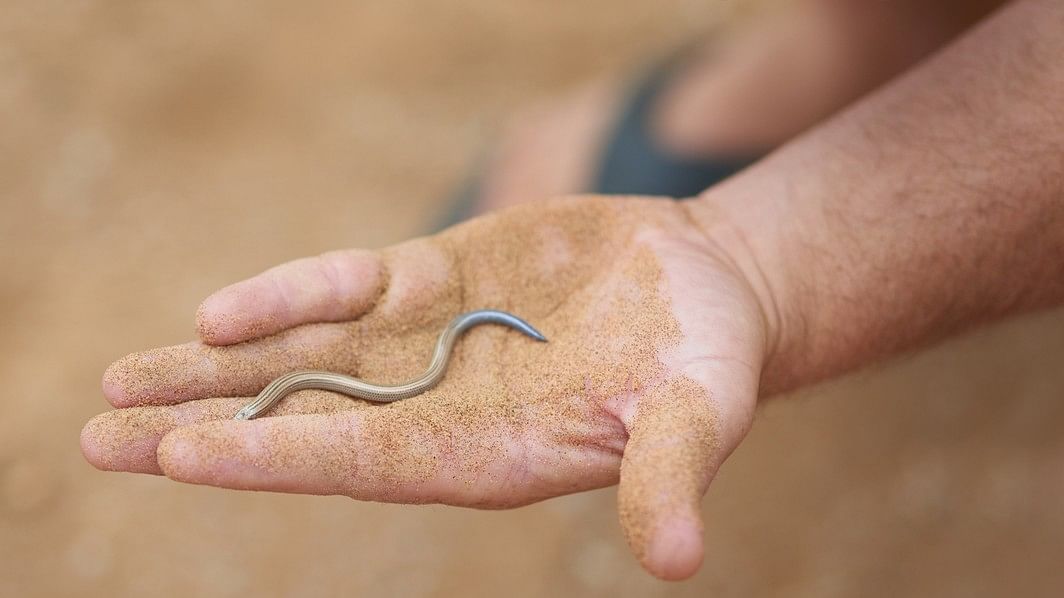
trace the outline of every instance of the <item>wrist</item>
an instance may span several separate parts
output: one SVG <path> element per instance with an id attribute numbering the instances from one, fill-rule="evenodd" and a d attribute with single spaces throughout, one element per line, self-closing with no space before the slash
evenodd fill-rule
<path id="1" fill-rule="evenodd" d="M 768 396 L 791 390 L 803 381 L 801 352 L 794 349 L 803 347 L 803 307 L 793 281 L 802 279 L 800 270 L 805 260 L 788 260 L 788 255 L 780 246 L 785 231 L 781 225 L 785 204 L 784 200 L 785 189 L 769 189 L 767 182 L 737 181 L 733 179 L 709 190 L 685 204 L 692 219 L 707 237 L 722 250 L 749 286 L 761 309 L 766 331 L 764 363 L 761 380 L 761 396 Z"/>

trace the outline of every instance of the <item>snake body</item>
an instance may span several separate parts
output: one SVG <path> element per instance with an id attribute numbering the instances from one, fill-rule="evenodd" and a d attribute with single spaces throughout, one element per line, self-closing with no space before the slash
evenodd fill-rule
<path id="1" fill-rule="evenodd" d="M 320 371 L 299 371 L 285 374 L 275 379 L 262 390 L 256 398 L 241 409 L 233 419 L 250 420 L 262 415 L 286 395 L 299 390 L 316 389 L 328 390 L 375 402 L 385 403 L 413 397 L 433 388 L 444 376 L 454 344 L 465 331 L 480 324 L 501 324 L 512 328 L 538 341 L 545 342 L 546 338 L 526 321 L 507 312 L 486 309 L 464 313 L 454 318 L 444 329 L 439 337 L 428 369 L 420 376 L 397 385 L 380 385 L 342 374 Z"/>

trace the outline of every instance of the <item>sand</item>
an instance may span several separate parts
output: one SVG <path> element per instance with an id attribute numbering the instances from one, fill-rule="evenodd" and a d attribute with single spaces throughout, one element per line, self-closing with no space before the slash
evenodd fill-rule
<path id="1" fill-rule="evenodd" d="M 101 473 L 84 462 L 75 439 L 87 419 L 109 408 L 98 391 L 101 370 L 126 352 L 193 339 L 196 305 L 219 287 L 285 261 L 344 247 L 383 247 L 422 233 L 446 208 L 446 199 L 490 144 L 503 115 L 605 72 L 622 73 L 711 25 L 724 4 L 669 1 L 557 3 L 462 0 L 445 3 L 256 3 L 257 5 L 9 2 L 0 43 L 0 103 L 9 115 L 0 144 L 0 193 L 3 197 L 0 362 L 6 389 L 1 435 L 0 594 L 16 596 L 208 596 L 279 595 L 532 596 L 1054 595 L 1064 583 L 1058 557 L 1064 549 L 1062 461 L 1064 313 L 1013 322 L 803 396 L 772 402 L 714 482 L 703 505 L 708 547 L 704 570 L 690 583 L 665 585 L 639 569 L 618 530 L 614 490 L 584 493 L 496 513 L 437 507 L 409 508 L 330 498 L 219 491 L 147 476 Z M 465 343 L 489 342 L 497 333 L 484 329 Z"/>
<path id="2" fill-rule="evenodd" d="M 111 366 L 106 379 L 116 388 L 132 388 L 130 404 L 171 402 L 254 393 L 280 373 L 298 369 L 337 370 L 380 383 L 398 383 L 423 371 L 438 331 L 458 313 L 481 308 L 505 309 L 526 318 L 550 338 L 541 344 L 499 327 L 476 328 L 459 341 L 449 373 L 435 389 L 412 399 L 378 407 L 338 395 L 331 399 L 301 394 L 285 399 L 271 416 L 337 412 L 336 404 L 358 411 L 352 417 L 343 411 L 329 423 L 270 426 L 252 453 L 243 448 L 244 442 L 218 424 L 181 436 L 199 450 L 195 468 L 160 447 L 160 468 L 179 480 L 213 481 L 232 459 L 274 476 L 305 480 L 307 491 L 341 493 L 365 499 L 444 503 L 495 508 L 523 505 L 539 499 L 617 482 L 621 470 L 620 455 L 629 432 L 642 436 L 639 450 L 625 452 L 626 470 L 631 471 L 621 503 L 623 525 L 637 555 L 644 556 L 658 515 L 681 503 L 691 512 L 705 486 L 718 428 L 707 390 L 669 372 L 662 357 L 682 340 L 655 252 L 637 238 L 648 230 L 668 226 L 678 209 L 658 201 L 569 198 L 474 221 L 437 236 L 412 241 L 381 252 L 381 289 L 366 289 L 375 300 L 358 310 L 368 313 L 348 323 L 317 324 L 234 346 L 181 345 L 132 355 Z M 143 453 L 132 469 L 153 472 L 149 447 L 169 431 L 187 423 L 230 419 L 241 402 L 219 401 L 182 418 L 179 408 L 142 407 L 101 416 L 88 433 L 101 447 L 103 467 L 115 468 L 114 458 L 131 449 Z M 682 497 L 661 490 L 687 479 Z M 257 326 L 242 314 L 233 315 L 234 327 Z M 637 413 L 627 427 L 622 413 Z M 329 434 L 327 447 L 315 435 Z"/>

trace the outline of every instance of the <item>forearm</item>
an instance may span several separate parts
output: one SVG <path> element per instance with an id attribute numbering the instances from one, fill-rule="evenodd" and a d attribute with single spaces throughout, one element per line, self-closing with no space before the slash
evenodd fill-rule
<path id="1" fill-rule="evenodd" d="M 1064 303 L 1064 5 L 1054 0 L 1036 0 L 1011 4 L 936 57 L 744 173 L 708 192 L 690 209 L 713 235 L 738 248 L 739 262 L 765 299 L 771 350 L 762 381 L 763 394 L 779 392 L 847 371 L 883 356 L 933 341 L 970 326 L 1009 314 Z"/>

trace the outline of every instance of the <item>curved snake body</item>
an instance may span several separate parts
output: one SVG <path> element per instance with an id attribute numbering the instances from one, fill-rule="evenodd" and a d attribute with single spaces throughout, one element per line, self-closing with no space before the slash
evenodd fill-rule
<path id="1" fill-rule="evenodd" d="M 506 312 L 486 309 L 468 312 L 455 317 L 444 329 L 439 337 L 430 363 L 425 373 L 413 379 L 397 385 L 380 385 L 342 374 L 320 371 L 298 371 L 282 375 L 274 380 L 262 390 L 256 398 L 241 409 L 233 419 L 250 420 L 262 415 L 285 396 L 298 390 L 317 389 L 328 390 L 375 402 L 391 402 L 416 396 L 435 386 L 444 376 L 454 344 L 465 331 L 480 324 L 501 324 L 512 328 L 538 341 L 545 342 L 546 338 L 532 326 L 522 319 Z"/>

